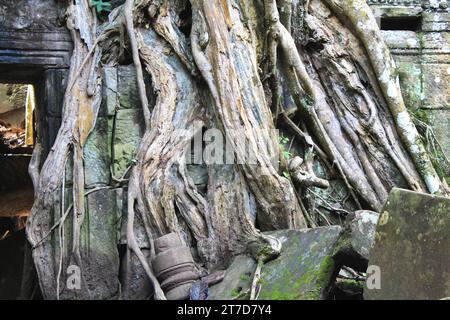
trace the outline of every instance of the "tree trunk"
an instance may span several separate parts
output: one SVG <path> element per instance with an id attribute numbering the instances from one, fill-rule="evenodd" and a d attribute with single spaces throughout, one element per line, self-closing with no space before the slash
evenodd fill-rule
<path id="1" fill-rule="evenodd" d="M 355 203 L 362 208 L 381 210 L 391 189 L 395 186 L 434 193 L 448 192 L 436 173 L 405 107 L 395 72 L 395 66 L 365 0 L 313 0 L 304 2 L 297 0 L 247 0 L 243 1 L 223 0 L 127 0 L 125 4 L 113 10 L 105 23 L 98 22 L 94 8 L 90 8 L 87 0 L 69 0 L 67 27 L 71 30 L 75 47 L 64 105 L 64 119 L 54 146 L 39 173 L 34 171 L 37 193 L 32 215 L 27 228 L 44 298 L 59 299 L 64 241 L 72 241 L 69 260 L 83 269 L 84 262 L 79 251 L 80 231 L 84 216 L 84 179 L 83 146 L 95 123 L 100 102 L 100 70 L 103 65 L 118 65 L 123 58 L 125 44 L 137 71 L 139 93 L 144 110 L 146 128 L 135 162 L 129 173 L 127 205 L 128 213 L 127 241 L 129 250 L 138 257 L 154 287 L 156 300 L 166 298 L 157 280 L 150 260 L 143 254 L 136 239 L 135 217 L 140 217 L 149 241 L 173 232 L 180 235 L 186 245 L 198 253 L 197 265 L 205 272 L 226 268 L 235 255 L 248 252 L 262 262 L 279 254 L 281 242 L 260 232 L 281 229 L 300 229 L 315 225 L 301 195 L 305 187 L 316 184 L 325 188 L 329 183 L 316 177 L 310 162 L 301 162 L 291 171 L 302 170 L 308 175 L 308 186 L 300 179 L 293 181 L 282 173 L 288 167 L 274 131 L 283 119 L 326 168 L 329 176 L 336 175 L 344 181 Z M 213 140 L 221 139 L 228 149 L 222 151 L 229 162 L 217 160 L 204 166 L 208 181 L 206 193 L 197 188 L 189 172 L 189 162 L 196 137 L 207 129 Z M 64 195 L 64 173 L 69 155 L 74 161 L 73 206 L 61 217 L 54 216 L 55 194 L 60 189 Z M 301 124 L 297 126 L 288 116 L 289 101 L 294 101 Z M 82 289 L 75 297 L 90 298 L 89 285 L 83 278 Z M 71 234 L 64 240 L 64 223 L 70 215 L 73 226 Z M 157 97 L 155 105 L 148 105 L 147 90 L 153 90 Z M 145 87 L 143 71 L 151 75 L 152 85 Z M 59 231 L 57 246 L 49 240 L 55 229 Z"/>

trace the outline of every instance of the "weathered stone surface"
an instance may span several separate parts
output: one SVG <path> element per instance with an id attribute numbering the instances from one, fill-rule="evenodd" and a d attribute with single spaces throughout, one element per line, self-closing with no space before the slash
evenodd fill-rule
<path id="1" fill-rule="evenodd" d="M 374 243 L 376 229 L 379 217 L 379 213 L 371 211 L 361 210 L 348 215 L 345 224 L 345 231 L 340 240 L 339 249 L 335 257 L 338 263 L 338 264 L 353 268 L 355 270 L 361 272 L 366 272 L 368 264 L 369 255 Z"/>
<path id="2" fill-rule="evenodd" d="M 85 179 L 85 185 L 90 186 L 102 184 L 106 185 L 110 183 L 110 169 L 111 159 L 109 150 L 108 131 L 108 123 L 107 119 L 103 117 L 99 117 L 96 122 L 96 126 L 95 127 L 89 136 L 84 147 Z"/>
<path id="3" fill-rule="evenodd" d="M 121 109 L 142 108 L 139 96 L 139 92 L 137 86 L 136 71 L 134 65 L 128 66 L 121 66 L 118 68 L 117 85 L 119 93 L 119 104 Z"/>
<path id="4" fill-rule="evenodd" d="M 114 116 L 117 108 L 118 108 L 118 88 L 117 71 L 117 67 L 103 67 L 103 76 L 102 97 L 102 101 L 101 114 L 109 116 Z"/>
<path id="5" fill-rule="evenodd" d="M 422 15 L 422 31 L 442 31 L 449 30 L 450 28 L 449 13 L 448 11 L 446 12 L 440 12 L 442 13 L 434 12 L 423 12 Z"/>
<path id="6" fill-rule="evenodd" d="M 446 110 L 424 110 L 425 117 L 428 123 L 433 127 L 434 133 L 437 139 L 441 145 L 443 150 L 442 150 L 446 157 L 450 159 L 450 141 L 449 137 L 450 127 L 450 109 Z M 450 170 L 444 173 L 450 182 Z M 443 166 L 440 169 L 446 170 Z"/>
<path id="7" fill-rule="evenodd" d="M 68 70 L 64 69 L 50 69 L 44 71 L 44 104 L 46 107 L 46 111 L 48 116 L 59 118 L 62 116 L 62 110 L 64 95 L 67 84 Z"/>
<path id="8" fill-rule="evenodd" d="M 374 248 L 371 251 L 369 264 L 380 268 L 381 289 L 366 289 L 364 295 L 366 299 L 440 299 L 450 296 L 450 256 L 449 252 L 450 244 L 450 199 L 432 196 L 399 189 L 394 189 L 391 193 L 378 224 Z"/>
<path id="9" fill-rule="evenodd" d="M 200 276 L 195 264 L 190 248 L 184 244 L 180 237 L 177 233 L 170 233 L 154 240 L 154 245 L 155 255 L 152 260 L 152 268 L 166 296 L 167 300 L 185 300 L 189 298 L 191 286 L 198 280 Z"/>
<path id="10" fill-rule="evenodd" d="M 123 285 L 122 292 L 122 299 L 127 300 L 149 300 L 153 293 L 153 288 L 143 267 L 136 255 L 132 253 L 128 260 L 127 254 L 131 252 L 129 250 L 128 253 L 124 255 L 121 266 L 122 270 L 121 274 L 123 275 L 122 281 Z M 148 249 L 142 249 L 142 251 L 147 260 L 150 261 L 151 257 L 151 251 Z"/>
<path id="11" fill-rule="evenodd" d="M 118 298 L 119 292 L 119 255 L 118 250 L 117 227 L 119 219 L 116 204 L 114 190 L 101 190 L 90 194 L 87 198 L 87 206 L 88 214 L 82 228 L 82 238 L 81 247 L 82 257 L 85 262 L 83 266 L 83 273 L 92 299 L 113 299 Z"/>
<path id="12" fill-rule="evenodd" d="M 369 259 L 369 255 L 374 243 L 375 238 L 375 234 L 378 221 L 380 214 L 376 212 L 370 211 L 362 210 L 355 212 L 353 217 L 349 222 L 350 244 L 355 252 L 357 253 L 363 258 L 367 260 Z"/>
<path id="13" fill-rule="evenodd" d="M 366 2 L 368 2 L 372 9 L 376 17 L 402 17 L 415 16 L 419 15 L 424 11 L 420 5 L 421 0 L 413 0 L 408 3 L 402 3 L 402 0 L 370 0 Z"/>
<path id="14" fill-rule="evenodd" d="M 256 269 L 256 263 L 253 258 L 245 255 L 241 255 L 236 257 L 231 265 L 226 272 L 223 281 L 211 287 L 210 290 L 209 300 L 229 300 L 242 295 L 241 299 L 248 299 L 250 294 L 245 294 L 251 287 L 254 273 Z"/>
<path id="15" fill-rule="evenodd" d="M 0 63 L 5 64 L 11 64 L 31 66 L 58 67 L 68 67 L 69 63 L 72 46 L 71 38 L 67 29 L 61 26 L 61 19 L 66 5 L 63 1 L 49 0 L 28 0 L 24 1 L 10 0 L 4 0 L 0 2 Z M 13 74 L 18 71 L 14 68 Z"/>
<path id="16" fill-rule="evenodd" d="M 450 53 L 450 14 L 447 1 L 424 1 L 414 0 L 404 4 L 401 0 L 386 1 L 382 0 L 368 0 L 376 18 L 392 18 L 396 19 L 400 17 L 418 20 L 419 27 L 414 30 L 382 30 L 382 34 L 396 61 L 403 95 L 407 107 L 414 112 L 421 111 L 420 109 L 434 109 L 425 120 L 437 133 L 438 139 L 444 148 L 446 156 L 450 156 L 450 145 L 446 136 L 448 129 L 450 102 L 450 88 L 448 84 L 450 80 L 450 69 L 448 64 Z M 436 121 L 431 116 L 435 117 Z"/>
<path id="17" fill-rule="evenodd" d="M 116 199 L 119 213 L 121 211 L 121 221 L 120 225 L 119 234 L 120 244 L 127 245 L 127 225 L 128 221 L 127 194 L 127 188 L 116 190 Z M 136 215 L 134 223 L 134 232 L 138 245 L 140 249 L 146 248 L 146 249 L 150 248 L 150 244 L 145 230 L 143 222 L 140 215 Z"/>
<path id="18" fill-rule="evenodd" d="M 58 6 L 54 0 L 29 0 L 25 1 L 9 0 L 4 0 L 0 5 L 0 23 L 3 29 L 32 29 L 47 30 L 56 28 L 58 25 Z"/>
<path id="19" fill-rule="evenodd" d="M 424 97 L 423 106 L 424 108 L 433 109 L 450 109 L 450 85 L 449 87 L 450 79 L 449 66 L 444 64 L 428 64 L 423 66 L 423 99 Z M 450 36 L 444 41 L 450 42 Z M 450 48 L 449 53 L 450 55 Z"/>
<path id="20" fill-rule="evenodd" d="M 53 145 L 56 139 L 59 129 L 61 125 L 61 118 L 53 117 L 48 117 L 47 120 L 47 125 L 48 131 L 47 130 L 48 139 L 48 143 L 50 149 Z"/>
<path id="21" fill-rule="evenodd" d="M 137 81 L 136 72 L 134 65 L 129 65 L 125 66 L 119 66 L 117 70 L 117 82 L 118 94 L 119 108 L 124 109 L 131 109 L 142 108 L 140 97 L 137 85 Z M 148 102 L 150 108 L 154 105 L 155 101 L 155 96 L 153 91 L 151 90 L 152 86 L 151 79 L 148 73 L 144 71 L 144 80 Z"/>
<path id="22" fill-rule="evenodd" d="M 421 40 L 419 36 L 416 32 L 403 30 L 402 31 L 392 30 L 381 30 L 382 34 L 386 44 L 396 50 L 401 49 L 407 50 L 408 49 L 412 49 L 419 50 L 421 46 Z"/>
<path id="23" fill-rule="evenodd" d="M 134 158 L 142 136 L 144 132 L 144 122 L 142 109 L 125 109 L 123 110 L 118 110 L 115 121 L 115 125 L 113 129 L 113 153 L 114 175 L 118 178 L 120 178 L 131 164 Z"/>
<path id="24" fill-rule="evenodd" d="M 264 265 L 262 269 L 261 290 L 259 300 L 315 300 L 327 298 L 329 288 L 335 273 L 335 262 L 333 257 L 338 246 L 340 237 L 342 232 L 342 228 L 338 226 L 332 226 L 301 231 L 287 230 L 273 232 L 270 234 L 281 239 L 283 245 L 280 257 Z"/>

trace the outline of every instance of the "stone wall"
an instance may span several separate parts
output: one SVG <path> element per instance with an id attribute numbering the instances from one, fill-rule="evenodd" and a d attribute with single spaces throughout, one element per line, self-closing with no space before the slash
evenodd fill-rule
<path id="1" fill-rule="evenodd" d="M 3 0 L 0 4 L 0 64 L 17 64 L 29 66 L 68 67 L 72 45 L 70 36 L 67 29 L 64 26 L 61 18 L 64 12 L 64 2 L 53 0 Z"/>
<path id="2" fill-rule="evenodd" d="M 92 194 L 92 198 L 99 196 L 103 193 L 107 193 L 113 204 L 114 215 L 120 220 L 126 220 L 126 208 L 123 208 L 122 203 L 126 203 L 126 187 L 118 187 L 120 180 L 125 179 L 130 167 L 133 163 L 140 141 L 143 135 L 145 126 L 142 107 L 140 101 L 137 86 L 135 67 L 134 66 L 105 67 L 103 73 L 103 99 L 96 125 L 86 144 L 84 151 L 85 173 L 85 186 L 88 190 L 103 186 L 110 186 L 110 190 Z M 119 232 L 117 242 L 125 243 L 124 235 L 120 235 L 121 224 L 116 222 L 116 228 Z M 154 101 L 149 93 L 149 102 Z M 142 247 L 148 246 L 142 240 Z"/>
<path id="3" fill-rule="evenodd" d="M 36 121 L 38 140 L 44 148 L 44 154 L 48 151 L 54 140 L 61 122 L 61 113 L 62 103 L 73 44 L 69 32 L 64 25 L 63 17 L 65 8 L 65 1 L 49 0 L 2 0 L 0 4 L 0 82 L 15 82 L 27 84 L 34 84 L 37 98 Z"/>

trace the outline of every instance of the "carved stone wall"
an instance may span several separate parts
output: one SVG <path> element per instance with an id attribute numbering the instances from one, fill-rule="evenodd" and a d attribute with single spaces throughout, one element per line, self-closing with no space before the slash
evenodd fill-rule
<path id="1" fill-rule="evenodd" d="M 29 66 L 39 66 L 65 68 L 68 67 L 72 44 L 69 32 L 62 25 L 60 17 L 63 17 L 63 7 L 64 1 L 48 0 L 3 0 L 0 4 L 0 64 L 17 64 Z"/>
<path id="2" fill-rule="evenodd" d="M 44 146 L 44 150 L 48 150 L 53 143 L 61 121 L 61 111 L 67 73 L 70 63 L 70 57 L 73 45 L 70 35 L 62 20 L 65 8 L 65 1 L 49 0 L 1 0 L 0 5 L 0 81 L 9 82 L 16 82 L 34 84 L 37 95 L 37 105 L 36 116 L 39 142 Z"/>

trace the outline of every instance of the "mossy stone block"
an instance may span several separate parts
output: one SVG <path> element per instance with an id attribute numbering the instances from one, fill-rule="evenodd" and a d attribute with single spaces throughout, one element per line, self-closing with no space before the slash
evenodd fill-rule
<path id="1" fill-rule="evenodd" d="M 370 255 L 369 266 L 377 266 L 380 272 L 379 276 L 379 289 L 366 288 L 364 295 L 365 299 L 389 300 L 394 299 L 408 300 L 419 299 L 441 299 L 450 296 L 450 199 L 395 188 L 391 193 L 378 223 L 375 239 L 375 244 Z"/>
<path id="2" fill-rule="evenodd" d="M 108 122 L 106 118 L 102 117 L 97 119 L 95 127 L 89 136 L 84 147 L 83 151 L 85 170 L 85 182 L 86 186 L 100 185 L 98 184 L 106 185 L 110 183 L 110 169 L 111 159 L 109 150 L 108 131 Z"/>
<path id="3" fill-rule="evenodd" d="M 283 245 L 281 255 L 276 259 L 265 264 L 262 269 L 260 300 L 321 300 L 327 298 L 329 288 L 332 283 L 333 277 L 336 271 L 333 257 L 337 249 L 342 232 L 342 228 L 338 226 L 333 226 L 300 231 L 292 230 L 287 230 L 272 232 L 270 234 L 280 239 Z"/>
<path id="4" fill-rule="evenodd" d="M 256 270 L 256 261 L 251 257 L 244 255 L 240 255 L 235 258 L 230 266 L 225 273 L 224 280 L 218 284 L 210 288 L 209 300 L 229 300 L 238 298 L 245 299 L 249 299 L 249 294 L 245 294 L 250 290 L 255 270 Z"/>
<path id="5" fill-rule="evenodd" d="M 92 299 L 115 299 L 119 297 L 119 259 L 117 230 L 119 222 L 119 215 L 116 204 L 116 195 L 115 190 L 105 189 L 94 192 L 87 196 L 87 211 L 84 223 L 82 228 L 81 247 L 81 255 L 85 263 L 83 266 L 83 274 Z"/>
<path id="6" fill-rule="evenodd" d="M 120 178 L 131 164 L 136 155 L 137 150 L 144 132 L 145 127 L 142 109 L 126 109 L 122 110 L 118 110 L 113 128 L 113 139 L 114 143 L 113 148 L 113 160 L 114 174 L 116 178 Z"/>

